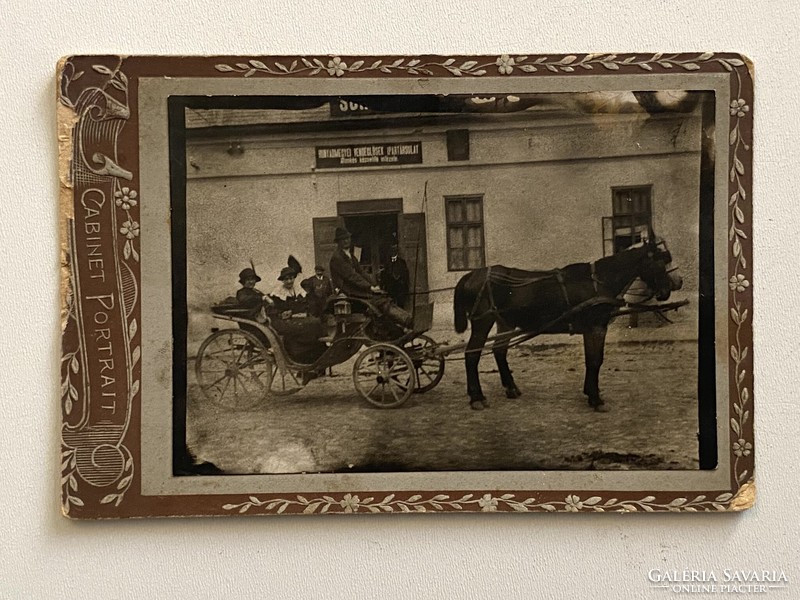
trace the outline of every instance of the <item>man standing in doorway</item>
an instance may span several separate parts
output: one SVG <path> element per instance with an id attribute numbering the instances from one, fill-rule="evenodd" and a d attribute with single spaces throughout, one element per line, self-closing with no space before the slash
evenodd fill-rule
<path id="1" fill-rule="evenodd" d="M 412 328 L 412 316 L 407 312 L 393 303 L 391 298 L 382 292 L 381 288 L 370 281 L 369 276 L 363 271 L 358 260 L 351 254 L 351 235 L 344 227 L 336 227 L 334 240 L 337 244 L 337 248 L 332 255 L 330 261 L 330 272 L 334 288 L 349 296 L 368 300 L 384 315 L 399 325 L 407 329 Z"/>
<path id="2" fill-rule="evenodd" d="M 315 276 L 303 280 L 300 285 L 307 294 L 308 310 L 309 314 L 316 317 L 320 317 L 323 313 L 327 300 L 333 293 L 333 286 L 331 281 L 325 274 L 325 268 L 318 264 L 315 268 Z"/>
<path id="3" fill-rule="evenodd" d="M 380 277 L 381 286 L 398 306 L 402 308 L 407 308 L 407 304 L 409 292 L 409 272 L 406 261 L 399 254 L 399 248 L 396 243 L 391 245 L 391 257 L 381 272 Z"/>

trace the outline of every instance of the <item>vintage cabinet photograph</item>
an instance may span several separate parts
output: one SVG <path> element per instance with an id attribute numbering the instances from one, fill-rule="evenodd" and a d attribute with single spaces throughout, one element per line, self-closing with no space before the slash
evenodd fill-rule
<path id="1" fill-rule="evenodd" d="M 746 60 L 734 54 L 680 54 L 458 57 L 71 57 L 60 64 L 59 116 L 64 226 L 64 357 L 62 361 L 62 485 L 64 513 L 80 518 L 164 515 L 454 511 L 736 511 L 753 504 L 751 214 L 752 83 Z"/>

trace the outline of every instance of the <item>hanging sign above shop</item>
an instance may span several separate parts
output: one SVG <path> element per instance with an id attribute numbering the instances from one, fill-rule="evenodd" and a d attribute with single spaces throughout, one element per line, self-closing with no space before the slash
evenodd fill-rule
<path id="1" fill-rule="evenodd" d="M 343 99 L 330 101 L 330 112 L 332 117 L 348 117 L 373 115 L 377 112 L 359 103 Z"/>
<path id="2" fill-rule="evenodd" d="M 389 165 L 422 164 L 422 156 L 421 141 L 381 144 L 367 144 L 328 146 L 316 146 L 316 167 L 321 169 L 334 168 L 363 167 Z"/>

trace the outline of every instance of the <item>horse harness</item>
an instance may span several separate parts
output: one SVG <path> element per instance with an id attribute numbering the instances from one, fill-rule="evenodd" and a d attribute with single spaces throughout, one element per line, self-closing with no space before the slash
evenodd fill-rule
<path id="1" fill-rule="evenodd" d="M 491 283 L 497 283 L 511 287 L 524 287 L 547 279 L 554 278 L 561 288 L 566 307 L 565 315 L 575 308 L 570 299 L 567 287 L 564 269 L 554 269 L 541 276 L 526 278 L 520 278 L 492 273 L 492 267 L 489 266 L 483 283 L 476 297 L 472 308 L 469 313 L 471 320 L 478 320 L 487 315 L 494 315 L 496 319 L 502 319 L 501 309 L 497 309 Z M 600 298 L 600 287 L 603 282 L 599 278 L 596 272 L 596 264 L 593 260 L 590 264 L 590 277 L 596 298 Z M 489 301 L 489 308 L 477 317 L 473 316 L 477 310 L 485 292 Z M 576 306 L 580 306 L 585 303 L 580 303 Z"/>

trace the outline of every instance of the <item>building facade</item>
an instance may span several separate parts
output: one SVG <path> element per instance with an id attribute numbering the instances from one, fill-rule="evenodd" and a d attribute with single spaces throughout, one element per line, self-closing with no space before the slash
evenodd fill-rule
<path id="1" fill-rule="evenodd" d="M 597 259 L 634 243 L 649 223 L 667 241 L 685 279 L 681 297 L 696 296 L 698 285 L 698 200 L 701 141 L 700 117 L 697 113 L 584 113 L 548 108 L 500 114 L 376 115 L 361 106 L 334 102 L 308 111 L 187 111 L 187 211 L 188 299 L 190 318 L 202 319 L 209 306 L 235 291 L 237 273 L 252 260 L 269 287 L 292 253 L 311 274 L 314 264 L 328 265 L 336 225 L 349 227 L 364 268 L 376 272 L 387 259 L 388 247 L 396 240 L 418 292 L 452 287 L 471 268 L 497 263 L 527 269 L 547 269 Z M 435 319 L 442 323 L 452 321 L 452 291 L 430 293 L 436 305 Z"/>

